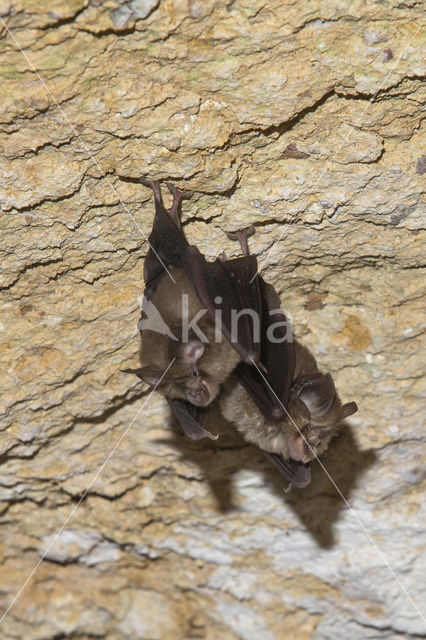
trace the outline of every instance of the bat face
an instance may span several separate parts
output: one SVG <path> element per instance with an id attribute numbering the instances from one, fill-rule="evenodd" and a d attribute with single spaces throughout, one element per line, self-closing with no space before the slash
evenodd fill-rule
<path id="1" fill-rule="evenodd" d="M 315 372 L 310 375 L 301 377 L 294 386 L 293 394 L 288 409 L 291 417 L 290 422 L 294 428 L 288 438 L 288 445 L 290 454 L 293 459 L 306 463 L 322 453 L 327 449 L 331 439 L 338 432 L 338 427 L 342 420 L 357 411 L 357 405 L 353 402 L 342 405 L 335 389 L 334 382 L 330 374 L 325 375 Z"/>
<path id="2" fill-rule="evenodd" d="M 167 392 L 163 394 L 170 398 L 182 398 L 194 405 L 200 407 L 208 406 L 215 398 L 219 392 L 219 383 L 208 372 L 203 366 L 205 346 L 195 340 L 185 345 L 181 345 L 179 350 L 186 354 L 177 365 L 181 367 L 182 375 L 180 376 L 172 370 L 172 374 L 167 382 Z M 207 349 L 211 349 L 208 345 Z M 187 354 L 195 354 L 192 356 Z M 183 367 L 181 363 L 183 359 Z"/>
<path id="3" fill-rule="evenodd" d="M 303 401 L 297 400 L 290 402 L 288 410 L 291 417 L 290 423 L 293 428 L 288 435 L 287 441 L 290 457 L 298 461 L 306 463 L 325 452 L 327 449 L 331 440 L 337 433 L 340 425 L 343 420 L 357 410 L 357 406 L 354 402 L 342 405 L 337 395 L 335 395 L 332 406 L 324 414 L 311 416 L 309 411 Z"/>
<path id="4" fill-rule="evenodd" d="M 196 372 L 195 375 L 191 374 L 186 376 L 169 376 L 164 378 L 156 388 L 161 394 L 170 399 L 184 399 L 196 406 L 202 407 L 207 406 L 214 400 L 218 392 L 214 384 L 210 384 L 210 380 L 205 378 Z"/>
<path id="5" fill-rule="evenodd" d="M 193 405 L 202 407 L 210 404 L 219 392 L 219 385 L 200 366 L 206 346 L 198 340 L 191 340 L 187 344 L 175 343 L 166 336 L 159 336 L 150 331 L 146 331 L 144 335 L 145 342 L 150 345 L 150 351 L 154 345 L 157 351 L 156 362 L 164 360 L 165 366 L 157 365 L 148 365 L 133 371 L 139 378 L 166 397 L 172 399 L 181 399 L 189 401 Z M 165 370 L 172 360 L 173 362 L 164 376 Z"/>
<path id="6" fill-rule="evenodd" d="M 219 390 L 218 385 L 215 385 L 208 375 L 200 368 L 200 362 L 202 362 L 205 350 L 205 345 L 197 340 L 192 340 L 186 344 L 180 344 L 178 348 L 178 354 L 175 369 L 171 368 L 172 372 L 170 377 L 167 382 L 168 386 L 167 398 L 181 398 L 185 399 L 193 405 L 202 407 L 209 405 L 216 396 Z M 183 393 L 183 395 L 173 395 L 177 393 Z"/>
<path id="7" fill-rule="evenodd" d="M 227 381 L 220 402 L 223 415 L 234 424 L 246 440 L 255 444 L 265 451 L 282 456 L 286 460 L 290 459 L 306 464 L 326 450 L 331 440 L 335 436 L 342 421 L 357 410 L 357 405 L 353 402 L 343 405 L 336 393 L 333 380 L 330 374 L 324 375 L 317 370 L 312 356 L 307 357 L 307 351 L 296 349 L 300 359 L 304 361 L 296 363 L 296 367 L 301 367 L 305 373 L 293 381 L 286 417 L 277 420 L 266 420 L 248 393 L 239 382 L 236 376 Z M 308 366 L 312 371 L 307 372 Z"/>
<path id="8" fill-rule="evenodd" d="M 172 399 L 183 399 L 198 407 L 204 407 L 209 405 L 218 396 L 220 389 L 220 384 L 217 378 L 209 374 L 208 369 L 204 370 L 201 363 L 199 367 L 193 366 L 182 372 L 172 371 L 170 375 L 164 377 L 156 389 L 166 397 Z M 149 381 L 145 378 L 141 378 L 153 386 L 157 383 L 160 377 L 160 372 L 158 371 L 157 376 Z"/>
<path id="9" fill-rule="evenodd" d="M 143 332 L 142 362 L 155 362 L 131 371 L 140 377 L 139 378 L 166 397 L 170 399 L 179 399 L 186 400 L 195 406 L 202 407 L 208 406 L 216 398 L 219 393 L 222 383 L 239 361 L 239 357 L 225 342 L 219 343 L 210 342 L 204 343 L 195 338 L 191 338 L 186 344 L 172 340 L 167 336 L 161 335 L 147 330 Z M 214 328 L 210 327 L 206 334 L 214 333 Z M 164 370 L 173 362 L 164 376 Z"/>

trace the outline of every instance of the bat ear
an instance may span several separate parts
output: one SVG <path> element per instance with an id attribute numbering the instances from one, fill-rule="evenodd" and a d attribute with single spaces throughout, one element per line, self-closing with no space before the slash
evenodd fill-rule
<path id="1" fill-rule="evenodd" d="M 148 366 L 135 369 L 126 369 L 121 371 L 125 373 L 131 373 L 136 375 L 144 382 L 152 386 L 157 386 L 158 382 L 161 377 L 161 373 L 156 367 L 152 366 Z"/>
<path id="2" fill-rule="evenodd" d="M 299 393 L 299 397 L 303 402 L 308 410 L 312 418 L 317 418 L 327 413 L 333 404 L 336 396 L 336 392 L 332 376 L 329 373 L 325 375 L 320 374 L 317 378 L 313 379 L 304 385 Z"/>
<path id="3" fill-rule="evenodd" d="M 181 353 L 183 360 L 189 364 L 193 364 L 197 363 L 202 356 L 205 350 L 205 346 L 201 341 L 197 340 L 191 340 L 186 344 L 182 345 L 181 349 Z"/>
<path id="4" fill-rule="evenodd" d="M 342 419 L 346 418 L 355 413 L 358 411 L 358 407 L 356 403 L 354 402 L 349 402 L 351 403 L 347 403 L 342 406 Z"/>

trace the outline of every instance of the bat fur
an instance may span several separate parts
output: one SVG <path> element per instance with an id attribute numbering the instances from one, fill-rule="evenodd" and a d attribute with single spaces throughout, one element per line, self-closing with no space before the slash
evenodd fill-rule
<path id="1" fill-rule="evenodd" d="M 260 353 L 245 336 L 239 343 L 229 343 L 229 326 L 222 324 L 222 331 L 228 340 L 217 341 L 217 329 L 212 317 L 214 306 L 212 300 L 218 291 L 225 295 L 224 310 L 231 306 L 252 308 L 265 319 L 267 313 L 280 308 L 279 297 L 272 286 L 264 282 L 260 275 L 251 278 L 257 271 L 256 259 L 248 254 L 247 233 L 238 235 L 245 257 L 208 263 L 195 247 L 188 245 L 180 226 L 178 207 L 183 195 L 177 188 L 169 187 L 174 197 L 172 208 L 168 213 L 163 206 L 159 184 L 142 181 L 154 190 L 156 214 L 150 239 L 151 247 L 146 258 L 144 273 L 146 285 L 142 318 L 139 325 L 142 337 L 140 369 L 128 370 L 156 389 L 167 398 L 186 433 L 190 438 L 215 437 L 199 425 L 200 408 L 207 407 L 218 395 L 222 412 L 227 420 L 233 423 L 246 440 L 257 445 L 294 486 L 306 486 L 310 480 L 309 461 L 325 451 L 342 421 L 357 410 L 356 402 L 342 404 L 336 392 L 331 375 L 321 373 L 312 354 L 296 341 L 272 347 L 265 338 L 267 328 L 264 324 Z M 182 296 L 186 296 L 189 319 L 201 315 L 197 325 L 203 335 L 203 340 L 192 327 L 186 339 L 182 338 Z M 149 314 L 149 304 L 159 312 L 167 331 L 158 333 L 158 327 L 143 324 Z"/>

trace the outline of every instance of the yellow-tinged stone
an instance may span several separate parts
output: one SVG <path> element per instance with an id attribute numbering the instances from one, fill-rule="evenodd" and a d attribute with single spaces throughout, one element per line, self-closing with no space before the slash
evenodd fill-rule
<path id="1" fill-rule="evenodd" d="M 370 330 L 365 326 L 363 325 L 360 317 L 351 313 L 346 319 L 345 323 L 341 331 L 334 335 L 332 339 L 332 342 L 337 345 L 344 345 L 349 347 L 350 349 L 359 350 L 367 349 L 370 345 L 372 341 Z"/>
<path id="2" fill-rule="evenodd" d="M 1 638 L 98 637 L 107 640 L 150 639 L 196 640 L 363 639 L 369 631 L 378 639 L 424 636 L 426 629 L 417 610 L 425 599 L 422 560 L 424 540 L 423 353 L 424 165 L 424 36 L 420 3 L 337 2 L 314 0 L 295 2 L 160 0 L 145 18 L 140 17 L 149 2 L 108 0 L 0 1 L 0 13 L 16 40 L 2 29 L 0 83 L 0 264 L 0 618 L 36 566 L 37 568 L 0 626 Z M 185 440 L 165 401 L 121 370 L 138 364 L 139 339 L 137 329 L 143 285 L 143 262 L 154 213 L 152 194 L 137 181 L 144 174 L 195 192 L 182 206 L 186 236 L 210 258 L 241 253 L 224 232 L 256 224 L 250 247 L 266 280 L 274 283 L 298 336 L 315 352 L 321 370 L 331 372 L 343 402 L 355 400 L 359 407 L 321 461 L 338 489 L 316 463 L 310 488 L 285 494 L 282 480 L 258 451 L 248 446 L 214 414 L 211 430 L 221 434 L 215 443 Z"/>

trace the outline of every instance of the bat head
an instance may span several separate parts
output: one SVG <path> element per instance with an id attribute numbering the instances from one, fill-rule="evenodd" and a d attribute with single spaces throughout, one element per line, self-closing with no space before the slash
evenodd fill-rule
<path id="1" fill-rule="evenodd" d="M 199 361 L 205 352 L 205 346 L 200 340 L 191 340 L 186 343 L 179 343 L 174 356 L 175 360 L 166 373 L 159 367 L 155 365 L 149 365 L 136 369 L 125 371 L 136 374 L 141 380 L 166 397 L 172 399 L 184 399 L 197 406 L 206 406 L 212 402 L 219 390 L 218 385 L 200 370 Z"/>
<path id="2" fill-rule="evenodd" d="M 289 439 L 289 448 L 291 457 L 304 463 L 308 462 L 325 451 L 328 447 L 330 440 L 336 434 L 341 421 L 356 412 L 358 408 L 355 402 L 342 404 L 336 392 L 333 380 L 330 374 L 325 375 L 318 373 L 312 376 L 299 380 L 292 389 L 292 396 L 289 406 L 289 413 L 296 426 Z"/>
<path id="3" fill-rule="evenodd" d="M 183 383 L 185 390 L 185 399 L 192 404 L 196 406 L 206 406 L 211 403 L 218 393 L 218 387 L 212 380 L 202 369 L 199 362 L 204 354 L 205 350 L 205 345 L 198 340 L 191 340 L 186 344 L 182 344 L 179 349 L 179 354 L 183 367 L 187 369 L 187 373 L 184 377 Z"/>

